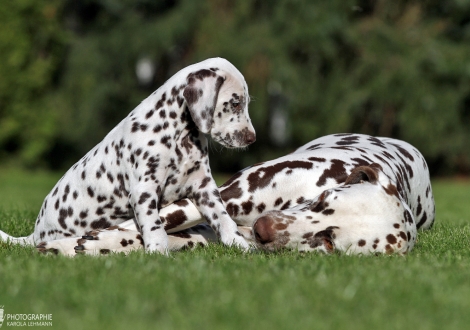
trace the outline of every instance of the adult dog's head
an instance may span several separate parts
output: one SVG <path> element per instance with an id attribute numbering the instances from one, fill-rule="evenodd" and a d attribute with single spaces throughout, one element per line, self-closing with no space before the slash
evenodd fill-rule
<path id="1" fill-rule="evenodd" d="M 220 58 L 212 58 L 197 64 L 198 69 L 187 76 L 187 83 L 183 94 L 190 112 L 192 118 L 199 130 L 204 133 L 209 133 L 215 141 L 228 148 L 233 148 L 244 147 L 256 141 L 255 132 L 248 113 L 248 103 L 251 101 L 248 93 L 248 88 L 243 76 L 231 63 L 224 59 Z"/>
<path id="2" fill-rule="evenodd" d="M 406 253 L 413 248 L 416 238 L 416 225 L 410 209 L 399 193 L 394 183 L 387 177 L 378 163 L 367 166 L 361 166 L 354 169 L 343 184 L 335 188 L 326 190 L 314 199 L 307 201 L 292 208 L 281 211 L 270 211 L 260 216 L 253 225 L 253 233 L 257 245 L 268 250 L 275 250 L 281 248 L 297 249 L 301 251 L 321 251 L 330 253 L 336 250 L 352 254 L 387 253 Z"/>

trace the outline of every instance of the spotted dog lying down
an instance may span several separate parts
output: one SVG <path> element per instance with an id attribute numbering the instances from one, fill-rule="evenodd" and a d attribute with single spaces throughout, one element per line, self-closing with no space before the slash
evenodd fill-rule
<path id="1" fill-rule="evenodd" d="M 350 254 L 393 253 L 405 254 L 413 248 L 417 235 L 417 229 L 429 229 L 433 225 L 435 212 L 433 196 L 426 162 L 418 150 L 405 142 L 393 139 L 354 134 L 336 134 L 314 140 L 288 155 L 249 167 L 237 173 L 218 189 L 229 214 L 239 226 L 239 230 L 252 245 L 262 249 L 273 250 L 284 248 L 331 253 L 336 250 Z M 133 221 L 129 220 L 120 225 L 103 230 L 94 230 L 81 237 L 50 241 L 37 247 L 43 252 L 51 251 L 72 256 L 76 253 L 93 254 L 103 254 L 111 251 L 124 252 L 142 248 L 142 241 Z M 212 229 L 206 224 L 194 204 L 187 198 L 160 209 L 160 218 L 165 220 L 165 229 L 169 234 L 169 250 L 177 250 L 216 241 L 217 237 Z"/>
<path id="2" fill-rule="evenodd" d="M 140 233 L 139 238 L 147 252 L 167 253 L 168 241 L 165 219 L 159 217 L 159 210 L 186 197 L 206 219 L 224 244 L 236 245 L 246 249 L 250 246 L 239 232 L 236 225 L 227 213 L 209 167 L 207 140 L 203 133 L 209 133 L 214 140 L 229 148 L 243 147 L 255 142 L 256 136 L 248 114 L 249 97 L 247 85 L 241 73 L 227 59 L 213 58 L 184 68 L 143 101 L 96 146 L 69 170 L 46 197 L 36 221 L 34 232 L 28 237 L 14 238 L 0 231 L 0 239 L 7 240 L 20 244 L 34 244 L 85 235 L 89 231 L 102 229 L 121 224 L 133 217 Z"/>

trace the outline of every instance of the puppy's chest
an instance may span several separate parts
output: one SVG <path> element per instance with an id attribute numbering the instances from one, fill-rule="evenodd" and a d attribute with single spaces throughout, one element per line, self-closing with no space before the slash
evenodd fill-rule
<path id="1" fill-rule="evenodd" d="M 191 187 L 196 179 L 196 182 L 201 175 L 201 171 L 205 172 L 206 167 L 208 170 L 208 158 L 200 148 L 192 144 L 192 147 L 186 149 L 180 145 L 175 150 L 175 151 L 167 161 L 163 163 L 163 169 L 166 174 L 164 182 L 163 193 L 162 206 L 186 197 L 191 193 L 193 188 Z"/>

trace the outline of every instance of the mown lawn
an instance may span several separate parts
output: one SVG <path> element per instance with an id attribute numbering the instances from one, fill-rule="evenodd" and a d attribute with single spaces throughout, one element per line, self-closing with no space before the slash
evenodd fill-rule
<path id="1" fill-rule="evenodd" d="M 53 315 L 53 329 L 312 329 L 467 329 L 470 322 L 470 182 L 436 180 L 433 184 L 437 207 L 436 225 L 431 231 L 420 234 L 418 243 L 412 253 L 405 257 L 394 256 L 352 257 L 337 255 L 329 256 L 288 252 L 273 254 L 257 253 L 243 254 L 236 250 L 217 245 L 193 251 L 173 253 L 170 258 L 133 252 L 130 256 L 115 255 L 97 258 L 82 256 L 73 259 L 36 254 L 32 248 L 19 248 L 0 242 L 0 306 L 4 305 L 4 313 L 44 313 Z M 45 173 L 26 173 L 4 169 L 0 174 L 0 229 L 17 236 L 29 234 L 42 200 L 59 176 Z M 5 320 L 3 327 L 8 328 Z"/>

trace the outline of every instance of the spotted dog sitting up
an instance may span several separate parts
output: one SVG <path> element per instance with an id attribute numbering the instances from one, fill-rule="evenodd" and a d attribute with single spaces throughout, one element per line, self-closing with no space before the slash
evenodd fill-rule
<path id="1" fill-rule="evenodd" d="M 247 85 L 241 73 L 225 59 L 214 58 L 186 67 L 177 73 L 139 105 L 96 146 L 79 161 L 64 175 L 45 199 L 36 221 L 34 233 L 28 237 L 14 238 L 0 231 L 0 238 L 21 244 L 38 244 L 45 247 L 48 242 L 63 238 L 81 236 L 91 231 L 113 227 L 133 218 L 139 234 L 134 237 L 149 252 L 168 253 L 168 240 L 165 218 L 159 217 L 159 210 L 176 201 L 186 198 L 195 206 L 199 214 L 205 218 L 224 244 L 239 246 L 246 250 L 249 246 L 226 211 L 209 167 L 207 140 L 203 133 L 209 133 L 213 139 L 228 148 L 244 147 L 256 141 L 255 132 L 248 114 L 249 95 Z"/>
<path id="2" fill-rule="evenodd" d="M 218 189 L 229 214 L 239 226 L 239 230 L 251 244 L 261 249 L 272 250 L 283 248 L 296 249 L 300 251 L 322 251 L 328 253 L 342 251 L 349 254 L 394 253 L 405 254 L 412 250 L 417 238 L 417 229 L 430 229 L 434 221 L 435 209 L 427 165 L 419 151 L 408 143 L 394 139 L 355 134 L 336 134 L 314 140 L 289 155 L 244 169 L 235 175 Z M 84 236 L 53 241 L 41 246 L 39 250 L 73 255 L 77 252 L 87 254 L 103 254 L 111 251 L 126 252 L 142 247 L 133 221 L 129 220 L 120 226 L 111 227 L 106 230 L 94 230 Z M 204 221 L 196 206 L 187 198 L 160 210 L 160 218 L 165 220 L 165 229 L 169 234 L 169 250 L 178 250 L 217 240 L 213 230 Z"/>

